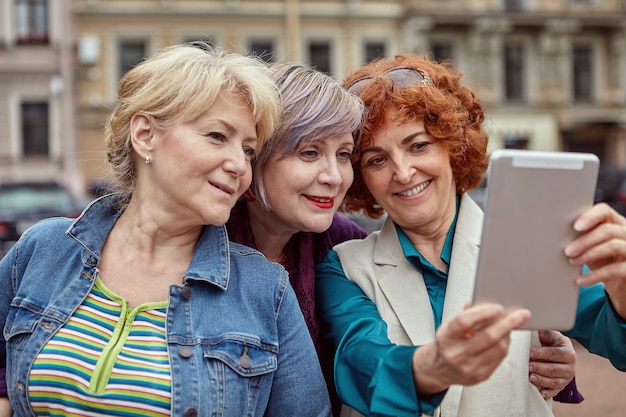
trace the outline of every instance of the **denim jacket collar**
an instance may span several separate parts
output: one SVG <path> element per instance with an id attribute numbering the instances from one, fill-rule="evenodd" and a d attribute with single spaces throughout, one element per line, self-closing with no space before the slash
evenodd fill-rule
<path id="1" fill-rule="evenodd" d="M 183 278 L 183 285 L 191 280 L 207 281 L 225 290 L 228 286 L 230 273 L 229 242 L 225 226 L 205 225 L 197 243 L 195 252 L 188 269 Z M 115 203 L 116 199 L 115 195 L 107 195 L 92 202 L 72 224 L 65 233 L 80 243 L 86 250 L 84 257 L 86 263 L 95 264 L 99 263 L 103 245 L 111 230 L 123 211 L 116 208 Z"/>

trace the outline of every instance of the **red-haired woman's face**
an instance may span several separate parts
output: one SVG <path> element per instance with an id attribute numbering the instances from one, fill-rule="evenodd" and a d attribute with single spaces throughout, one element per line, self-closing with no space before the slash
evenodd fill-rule
<path id="1" fill-rule="evenodd" d="M 449 156 L 445 148 L 427 134 L 422 121 L 412 121 L 401 123 L 390 119 L 394 112 L 389 112 L 384 125 L 374 135 L 370 144 L 362 150 L 361 171 L 364 182 L 378 203 L 396 223 L 405 229 L 411 229 L 451 222 L 454 216 L 456 205 L 456 185 L 451 168 Z"/>

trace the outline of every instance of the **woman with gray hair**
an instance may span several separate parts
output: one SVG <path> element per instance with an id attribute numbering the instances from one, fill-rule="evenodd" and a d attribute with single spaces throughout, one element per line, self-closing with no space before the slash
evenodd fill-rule
<path id="1" fill-rule="evenodd" d="M 363 104 L 359 98 L 349 93 L 330 77 L 308 66 L 292 63 L 271 64 L 272 77 L 278 85 L 282 98 L 282 113 L 280 126 L 254 161 L 254 177 L 252 186 L 235 207 L 227 224 L 230 240 L 257 248 L 269 259 L 283 265 L 287 270 L 324 369 L 337 416 L 340 402 L 336 398 L 332 376 L 333 349 L 325 345 L 320 335 L 320 324 L 315 312 L 314 269 L 332 246 L 346 240 L 365 237 L 367 233 L 354 223 L 336 212 L 353 180 L 351 160 L 355 145 L 354 134 L 360 130 L 364 112 Z"/>
<path id="2" fill-rule="evenodd" d="M 224 226 L 236 201 L 251 184 L 254 153 L 262 148 L 279 124 L 280 96 L 265 64 L 256 59 L 199 45 L 181 45 L 163 49 L 127 73 L 119 84 L 119 100 L 105 126 L 107 153 L 116 192 L 94 201 L 77 220 L 60 218 L 43 221 L 29 229 L 0 263 L 0 325 L 5 329 L 0 344 L 0 356 L 6 367 L 7 392 L 14 415 L 184 416 L 330 416 L 330 404 L 316 353 L 285 269 L 268 261 L 257 251 L 229 241 Z M 12 413 L 5 398 L 2 413 Z M 304 373 L 307 383 L 299 383 Z"/>

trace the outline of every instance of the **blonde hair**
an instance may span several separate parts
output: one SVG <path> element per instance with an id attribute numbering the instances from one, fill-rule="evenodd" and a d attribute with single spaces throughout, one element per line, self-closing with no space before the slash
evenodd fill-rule
<path id="1" fill-rule="evenodd" d="M 140 112 L 152 116 L 159 124 L 166 125 L 175 121 L 188 122 L 194 120 L 210 107 L 221 92 L 226 91 L 241 95 L 250 107 L 255 124 L 258 141 L 257 149 L 261 149 L 278 125 L 280 114 L 280 94 L 264 62 L 259 59 L 225 51 L 201 42 L 193 42 L 163 48 L 126 73 L 119 83 L 117 104 L 105 124 L 105 136 L 106 154 L 110 170 L 111 189 L 119 194 L 121 206 L 127 204 L 134 189 L 136 168 L 130 138 L 130 122 L 133 116 Z"/>

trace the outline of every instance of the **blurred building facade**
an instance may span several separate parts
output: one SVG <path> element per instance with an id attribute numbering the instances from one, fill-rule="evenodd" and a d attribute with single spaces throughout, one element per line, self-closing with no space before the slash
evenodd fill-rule
<path id="1" fill-rule="evenodd" d="M 74 97 L 73 54 L 74 37 L 72 31 L 73 14 L 70 1 L 24 0 L 0 0 L 0 180 L 55 179 L 64 182 L 76 192 L 81 189 L 83 176 L 78 170 L 75 157 L 76 140 L 74 119 L 75 113 Z"/>
<path id="2" fill-rule="evenodd" d="M 270 61 L 292 60 L 311 64 L 341 80 L 353 69 L 372 59 L 406 51 L 454 61 L 488 108 L 487 128 L 491 136 L 491 148 L 511 147 L 544 150 L 586 151 L 596 153 L 605 164 L 626 167 L 626 0 L 274 0 L 0 0 L 0 93 L 19 83 L 6 81 L 5 73 L 19 80 L 24 89 L 35 88 L 34 77 L 39 81 L 39 101 L 46 96 L 50 112 L 50 124 L 54 126 L 61 99 L 42 86 L 61 73 L 61 63 L 72 62 L 72 86 L 61 91 L 73 93 L 75 139 L 68 139 L 50 126 L 48 164 L 67 163 L 70 155 L 84 185 L 103 176 L 102 126 L 116 99 L 116 85 L 123 73 L 158 47 L 200 38 L 242 53 L 255 53 Z M 24 134 L 7 130 L 5 118 L 19 128 L 19 98 L 10 103 L 0 102 L 0 158 L 12 166 L 30 163 L 24 152 Z M 22 44 L 15 22 L 20 20 L 19 7 L 32 7 L 47 4 L 49 43 L 37 46 Z M 71 58 L 60 58 L 65 50 L 61 35 L 71 33 Z M 69 3 L 73 22 L 56 21 L 67 15 L 63 10 Z M 40 61 L 27 61 L 35 52 L 46 54 Z M 19 61 L 32 68 L 14 68 Z M 45 163 L 36 157 L 32 163 Z M 44 82 L 43 71 L 50 77 Z"/>

